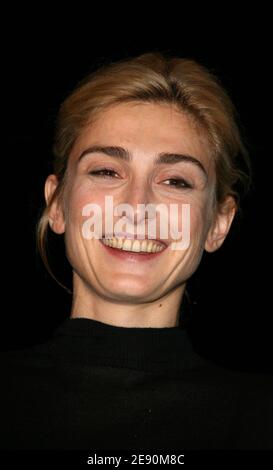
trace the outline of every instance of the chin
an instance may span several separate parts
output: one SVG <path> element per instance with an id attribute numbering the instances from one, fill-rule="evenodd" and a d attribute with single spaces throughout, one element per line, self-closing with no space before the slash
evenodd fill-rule
<path id="1" fill-rule="evenodd" d="M 137 283 L 137 282 L 124 281 L 120 282 L 115 282 L 115 285 L 107 286 L 104 281 L 104 290 L 108 291 L 114 298 L 120 300 L 120 299 L 131 300 L 143 300 L 147 297 L 151 296 L 151 293 L 155 291 L 155 287 L 150 287 L 143 283 L 143 278 L 141 282 Z"/>

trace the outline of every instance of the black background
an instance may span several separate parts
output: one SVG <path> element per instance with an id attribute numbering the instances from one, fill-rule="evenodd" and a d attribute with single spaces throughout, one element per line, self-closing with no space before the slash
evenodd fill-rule
<path id="1" fill-rule="evenodd" d="M 254 370 L 272 370 L 272 351 L 271 265 L 269 259 L 271 252 L 271 230 L 272 153 L 271 149 L 272 121 L 271 93 L 272 81 L 271 63 L 272 55 L 271 39 L 264 18 L 254 15 L 251 23 L 246 15 L 243 22 L 235 21 L 236 13 L 224 26 L 221 13 L 215 22 L 203 24 L 203 28 L 196 24 L 194 17 L 183 16 L 174 24 L 175 12 L 159 24 L 146 22 L 143 15 L 139 20 L 131 11 L 136 24 L 125 22 L 108 24 L 95 14 L 91 15 L 84 27 L 75 19 L 67 24 L 64 16 L 52 26 L 54 13 L 50 21 L 41 26 L 42 11 L 32 21 L 19 23 L 21 15 L 17 14 L 18 24 L 10 23 L 9 36 L 3 39 L 2 106 L 3 129 L 2 140 L 2 236 L 2 308 L 1 349 L 18 348 L 43 341 L 70 312 L 71 297 L 47 275 L 36 253 L 35 242 L 35 225 L 43 203 L 43 187 L 46 176 L 51 171 L 52 145 L 54 122 L 59 105 L 80 79 L 103 63 L 156 50 L 195 59 L 215 72 L 235 103 L 241 119 L 254 170 L 254 188 L 243 204 L 243 217 L 240 226 L 235 226 L 224 245 L 218 252 L 205 256 L 189 288 L 194 302 L 191 324 L 191 333 L 196 345 L 204 355 L 229 366 Z M 65 264 L 59 263 L 59 274 L 65 278 Z M 56 251 L 62 248 L 56 241 L 55 246 Z"/>

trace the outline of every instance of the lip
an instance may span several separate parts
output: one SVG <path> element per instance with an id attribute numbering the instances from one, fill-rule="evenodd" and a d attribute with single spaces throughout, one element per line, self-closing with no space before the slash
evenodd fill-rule
<path id="1" fill-rule="evenodd" d="M 155 260 L 161 255 L 163 254 L 166 249 L 166 247 L 162 250 L 158 252 L 154 253 L 149 253 L 139 252 L 141 253 L 131 252 L 114 248 L 111 247 L 103 244 L 103 243 L 100 239 L 99 241 L 102 246 L 107 252 L 108 254 L 113 256 L 117 258 L 121 261 L 138 262 L 144 262 L 148 261 Z"/>
<path id="2" fill-rule="evenodd" d="M 152 238 L 154 239 L 149 239 L 148 237 L 144 236 L 139 236 L 128 233 L 122 232 L 117 232 L 119 233 L 109 234 L 110 235 L 106 234 L 102 237 L 105 238 L 114 238 L 112 237 L 121 238 L 126 238 L 131 240 L 133 239 L 142 241 L 146 239 L 146 240 L 151 241 L 151 240 L 155 241 L 159 243 L 165 247 L 167 247 L 167 243 L 160 239 Z"/>

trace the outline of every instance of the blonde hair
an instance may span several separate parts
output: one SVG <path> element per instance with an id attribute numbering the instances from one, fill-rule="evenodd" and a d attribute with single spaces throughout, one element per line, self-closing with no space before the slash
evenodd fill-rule
<path id="1" fill-rule="evenodd" d="M 193 60 L 168 56 L 158 52 L 152 52 L 133 58 L 104 65 L 81 81 L 72 93 L 63 103 L 60 108 L 57 121 L 53 151 L 54 155 L 53 170 L 59 181 L 58 187 L 43 212 L 37 224 L 37 245 L 42 259 L 47 269 L 56 281 L 60 284 L 52 272 L 48 262 L 47 253 L 47 240 L 48 220 L 50 208 L 53 201 L 62 196 L 66 181 L 66 173 L 68 158 L 76 141 L 86 126 L 90 124 L 97 114 L 111 105 L 133 101 L 138 101 L 173 104 L 191 116 L 200 127 L 204 130 L 212 148 L 216 175 L 216 185 L 215 200 L 219 209 L 228 195 L 233 196 L 239 209 L 240 195 L 247 191 L 250 183 L 250 166 L 248 154 L 239 129 L 237 112 L 230 98 L 215 76 L 203 66 Z"/>

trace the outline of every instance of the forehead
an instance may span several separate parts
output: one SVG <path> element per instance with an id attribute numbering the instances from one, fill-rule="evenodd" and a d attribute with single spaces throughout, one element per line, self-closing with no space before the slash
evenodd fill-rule
<path id="1" fill-rule="evenodd" d="M 134 102 L 113 105 L 99 113 L 94 121 L 88 126 L 87 126 L 78 139 L 72 153 L 80 153 L 88 146 L 92 144 L 115 145 L 120 145 L 128 148 L 133 153 L 145 153 L 156 154 L 164 151 L 169 152 L 185 152 L 194 155 L 204 162 L 209 163 L 211 152 L 210 146 L 204 131 L 194 123 L 193 119 L 181 110 L 172 105 L 162 103 Z"/>

